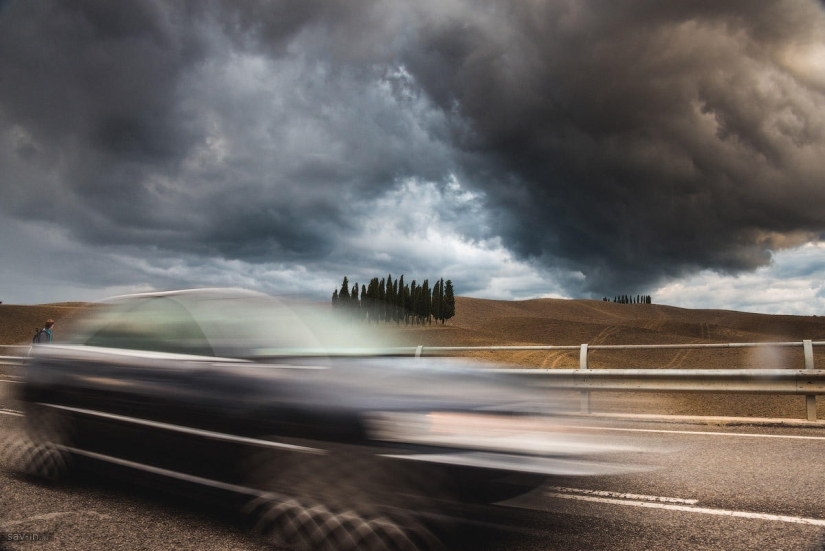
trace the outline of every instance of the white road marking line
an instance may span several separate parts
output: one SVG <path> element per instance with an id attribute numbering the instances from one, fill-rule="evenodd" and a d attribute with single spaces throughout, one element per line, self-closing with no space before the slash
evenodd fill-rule
<path id="1" fill-rule="evenodd" d="M 594 496 L 547 492 L 545 496 L 559 498 L 619 505 L 698 513 L 711 515 L 743 518 L 819 526 L 825 526 L 825 520 L 809 518 L 740 511 L 707 508 L 646 501 L 636 501 L 605 498 Z"/>
<path id="2" fill-rule="evenodd" d="M 641 495 L 637 494 L 613 492 L 552 486 L 547 488 L 556 492 L 568 494 L 568 493 L 590 495 L 612 498 L 617 498 L 635 500 L 641 500 L 671 503 L 679 503 L 692 505 L 697 504 L 699 500 L 657 496 Z"/>
<path id="3" fill-rule="evenodd" d="M 3 414 L 15 416 L 24 416 L 23 412 L 19 412 L 14 410 L 9 410 L 0 408 L 0 414 Z"/>
<path id="4" fill-rule="evenodd" d="M 821 440 L 825 441 L 825 436 L 784 435 L 760 434 L 725 432 L 699 431 L 684 431 L 676 430 L 654 429 L 621 428 L 611 427 L 585 426 L 578 426 L 574 428 L 589 430 L 616 431 L 629 432 L 659 433 L 672 434 L 684 434 L 688 435 L 750 437 L 761 438 L 794 439 L 805 440 Z"/>
<path id="5" fill-rule="evenodd" d="M 22 380 L 17 380 L 5 378 L 0 378 L 0 382 L 2 382 L 14 384 L 22 384 L 25 382 Z"/>

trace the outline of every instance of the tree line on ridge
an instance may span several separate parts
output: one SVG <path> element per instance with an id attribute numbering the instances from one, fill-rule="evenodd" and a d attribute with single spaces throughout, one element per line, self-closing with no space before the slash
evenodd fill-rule
<path id="1" fill-rule="evenodd" d="M 649 295 L 635 295 L 635 297 L 632 295 L 618 295 L 613 298 L 612 302 L 616 303 L 625 304 L 652 304 L 652 297 Z M 609 298 L 604 297 L 602 301 L 609 302 Z"/>
<path id="2" fill-rule="evenodd" d="M 357 281 L 350 290 L 349 280 L 345 275 L 340 289 L 335 289 L 332 295 L 332 307 L 346 313 L 353 319 L 371 323 L 422 324 L 436 322 L 444 323 L 455 315 L 455 299 L 452 281 L 441 278 L 430 288 L 428 278 L 419 285 L 414 279 L 410 284 L 405 284 L 403 275 L 394 281 L 391 274 L 386 279 L 374 277 L 368 285 L 361 285 L 360 292 Z"/>

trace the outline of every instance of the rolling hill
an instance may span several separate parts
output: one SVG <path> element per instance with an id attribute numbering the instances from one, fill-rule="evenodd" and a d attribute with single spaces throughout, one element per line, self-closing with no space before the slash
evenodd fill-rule
<path id="1" fill-rule="evenodd" d="M 457 297 L 456 315 L 448 324 L 389 328 L 383 330 L 398 332 L 406 343 L 437 346 L 628 344 L 657 344 L 798 341 L 805 339 L 825 340 L 825 317 L 768 315 L 719 310 L 691 310 L 662 305 L 633 305 L 599 301 L 543 299 L 520 301 L 502 301 Z M 590 368 L 802 368 L 802 349 L 744 349 L 621 351 L 591 351 Z M 698 411 L 718 415 L 804 417 L 804 398 L 798 397 L 707 395 L 699 396 L 681 395 L 659 396 L 645 395 L 623 396 L 595 394 L 594 408 L 634 410 L 636 401 L 644 401 L 644 408 L 671 414 L 693 414 Z M 67 332 L 84 305 L 79 303 L 61 303 L 34 306 L 0 305 L 0 344 L 25 344 L 46 318 L 56 319 L 55 333 L 57 342 Z M 519 351 L 514 352 L 478 352 L 470 354 L 478 358 L 521 367 L 578 368 L 578 351 Z M 825 346 L 814 349 L 816 366 L 825 366 Z M 825 417 L 825 407 L 818 415 Z"/>

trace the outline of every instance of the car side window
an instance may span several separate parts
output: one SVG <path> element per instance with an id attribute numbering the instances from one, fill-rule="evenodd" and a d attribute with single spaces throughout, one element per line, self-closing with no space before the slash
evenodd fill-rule
<path id="1" fill-rule="evenodd" d="M 213 351 L 201 328 L 184 307 L 174 300 L 164 297 L 152 297 L 141 301 L 134 307 L 120 311 L 105 325 L 88 339 L 84 344 L 91 346 L 209 356 L 214 356 Z"/>

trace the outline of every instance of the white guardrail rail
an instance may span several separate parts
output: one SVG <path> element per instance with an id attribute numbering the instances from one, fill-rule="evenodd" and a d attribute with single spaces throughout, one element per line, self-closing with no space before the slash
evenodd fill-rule
<path id="1" fill-rule="evenodd" d="M 423 346 L 387 349 L 329 350 L 268 350 L 266 356 L 349 355 L 412 355 L 419 357 L 430 354 L 479 351 L 579 351 L 579 369 L 508 368 L 490 370 L 499 374 L 516 377 L 530 377 L 538 386 L 550 389 L 581 391 L 581 412 L 591 414 L 590 393 L 596 391 L 764 394 L 801 395 L 806 396 L 806 412 L 808 421 L 817 421 L 816 396 L 825 394 L 825 370 L 814 369 L 813 346 L 825 346 L 825 341 L 804 340 L 796 342 L 725 343 L 705 344 L 629 345 L 592 345 L 566 346 L 562 345 L 530 346 L 465 346 L 459 347 Z M 801 369 L 784 368 L 764 369 L 589 369 L 588 352 L 595 350 L 638 350 L 762 348 L 801 348 L 805 362 Z M 0 365 L 21 365 L 27 356 L 0 356 Z M 15 348 L 28 351 L 29 345 L 0 345 L 0 349 Z"/>

